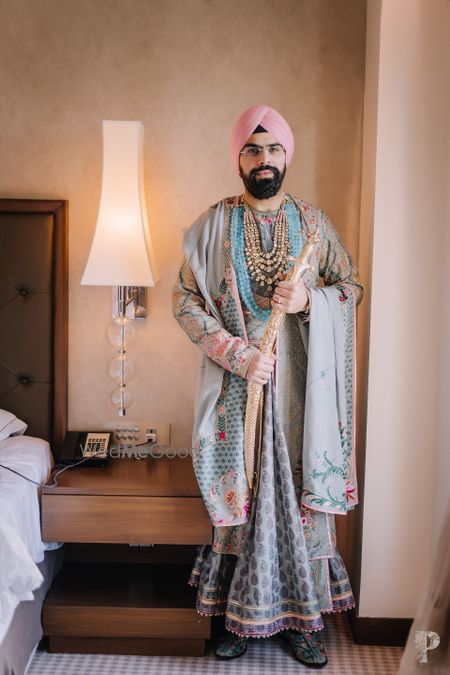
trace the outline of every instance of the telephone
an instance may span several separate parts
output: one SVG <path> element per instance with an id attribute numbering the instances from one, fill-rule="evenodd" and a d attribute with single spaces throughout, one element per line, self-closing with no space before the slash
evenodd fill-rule
<path id="1" fill-rule="evenodd" d="M 109 449 L 111 441 L 111 433 L 107 432 L 89 432 L 67 431 L 62 450 L 58 460 L 58 464 L 71 465 L 76 463 L 85 458 L 80 466 L 104 466 L 108 463 L 109 455 Z"/>

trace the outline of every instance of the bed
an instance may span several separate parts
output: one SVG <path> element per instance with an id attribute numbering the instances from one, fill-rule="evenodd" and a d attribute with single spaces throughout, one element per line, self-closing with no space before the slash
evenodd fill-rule
<path id="1" fill-rule="evenodd" d="M 43 543 L 40 530 L 39 487 L 10 470 L 22 473 L 38 483 L 46 482 L 65 435 L 67 418 L 67 202 L 63 200 L 34 200 L 0 199 L 0 355 L 0 465 L 0 518 L 0 675 L 23 675 L 42 635 L 41 608 L 52 581 L 62 564 L 63 550 L 57 542 Z M 12 434 L 8 434 L 8 414 L 12 420 Z"/>

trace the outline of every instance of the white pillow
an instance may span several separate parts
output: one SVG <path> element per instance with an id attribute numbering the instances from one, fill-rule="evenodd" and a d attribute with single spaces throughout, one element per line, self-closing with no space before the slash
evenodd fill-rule
<path id="1" fill-rule="evenodd" d="M 27 424 L 16 417 L 13 413 L 0 409 L 0 441 L 4 440 L 10 436 L 15 435 L 22 435 L 27 428 Z"/>

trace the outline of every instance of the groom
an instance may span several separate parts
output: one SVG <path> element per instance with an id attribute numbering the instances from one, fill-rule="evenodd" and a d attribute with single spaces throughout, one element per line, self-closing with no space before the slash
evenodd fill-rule
<path id="1" fill-rule="evenodd" d="M 214 545 L 200 548 L 189 582 L 198 586 L 197 609 L 201 614 L 225 614 L 225 627 L 229 632 L 215 650 L 219 658 L 234 658 L 245 653 L 248 637 L 265 637 L 278 633 L 288 640 L 298 661 L 315 668 L 327 664 L 325 650 L 315 631 L 323 629 L 322 612 L 334 612 L 354 607 L 354 599 L 345 566 L 336 547 L 335 514 L 345 514 L 357 504 L 353 426 L 355 309 L 363 294 L 350 257 L 325 212 L 282 191 L 283 180 L 294 151 L 294 137 L 285 119 L 269 106 L 255 106 L 243 112 L 233 128 L 231 139 L 232 161 L 244 184 L 242 195 L 223 199 L 203 213 L 185 234 L 183 247 L 185 256 L 173 294 L 174 315 L 191 340 L 204 351 L 196 403 L 193 437 L 193 462 L 197 479 L 214 528 Z M 262 456 L 257 491 L 250 490 L 245 474 L 243 434 L 248 382 L 265 385 L 264 408 L 261 424 Z M 313 265 L 297 283 L 285 281 L 290 256 L 298 257 L 308 234 L 318 230 L 320 240 L 313 246 Z M 287 315 L 273 355 L 260 353 L 258 346 L 273 307 L 281 308 Z M 319 276 L 325 286 L 318 287 Z"/>

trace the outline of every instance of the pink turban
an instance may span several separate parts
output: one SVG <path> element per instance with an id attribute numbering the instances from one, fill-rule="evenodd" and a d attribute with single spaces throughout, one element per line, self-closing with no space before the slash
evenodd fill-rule
<path id="1" fill-rule="evenodd" d="M 250 107 L 242 113 L 236 122 L 232 130 L 231 137 L 231 155 L 237 171 L 239 174 L 239 153 L 250 137 L 256 128 L 260 125 L 275 137 L 279 143 L 285 147 L 286 151 L 286 164 L 289 165 L 292 159 L 294 148 L 294 138 L 291 130 L 285 119 L 274 109 L 268 106 L 259 105 Z"/>

